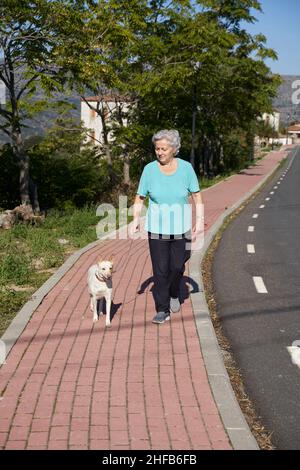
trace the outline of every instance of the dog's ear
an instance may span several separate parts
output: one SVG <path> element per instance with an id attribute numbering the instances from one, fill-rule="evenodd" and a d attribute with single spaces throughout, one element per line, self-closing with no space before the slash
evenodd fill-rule
<path id="1" fill-rule="evenodd" d="M 108 259 L 113 265 L 115 258 L 115 254 L 111 254 Z"/>

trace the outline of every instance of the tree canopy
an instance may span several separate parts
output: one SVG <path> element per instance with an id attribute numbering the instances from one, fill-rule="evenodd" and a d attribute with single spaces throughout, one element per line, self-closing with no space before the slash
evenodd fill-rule
<path id="1" fill-rule="evenodd" d="M 172 1 L 158 0 L 2 0 L 0 7 L 1 20 L 0 43 L 3 59 L 0 65 L 0 77 L 6 85 L 8 98 L 6 106 L 0 106 L 1 128 L 10 138 L 20 170 L 20 190 L 22 202 L 30 203 L 29 155 L 25 150 L 22 129 L 26 117 L 36 109 L 28 101 L 40 86 L 49 97 L 56 91 L 73 90 L 83 97 L 92 92 L 101 98 L 109 91 L 130 97 L 130 104 L 126 111 L 126 126 L 119 107 L 111 117 L 109 127 L 113 140 L 103 136 L 108 163 L 112 166 L 112 159 L 121 159 L 127 166 L 126 174 L 129 182 L 129 166 L 142 157 L 147 161 L 152 133 L 160 128 L 178 128 L 183 138 L 182 156 L 189 159 L 191 147 L 196 151 L 195 169 L 201 174 L 209 175 L 217 172 L 234 159 L 223 154 L 232 152 L 233 136 L 241 136 L 241 147 L 254 136 L 257 118 L 272 109 L 272 99 L 276 94 L 280 79 L 272 74 L 264 62 L 265 58 L 276 58 L 276 52 L 266 47 L 266 38 L 262 35 L 251 36 L 243 26 L 246 22 L 255 22 L 255 11 L 262 10 L 258 0 L 176 0 Z M 103 109 L 99 104 L 95 109 L 104 120 Z"/>

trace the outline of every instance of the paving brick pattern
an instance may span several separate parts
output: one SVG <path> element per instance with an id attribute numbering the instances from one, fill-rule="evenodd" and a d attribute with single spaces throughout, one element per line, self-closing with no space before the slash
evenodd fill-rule
<path id="1" fill-rule="evenodd" d="M 196 329 L 189 293 L 188 265 L 181 294 L 186 298 L 180 312 L 172 315 L 171 321 L 163 325 L 154 325 L 151 321 L 155 312 L 152 294 L 152 276 L 147 240 L 107 240 L 85 253 L 46 296 L 35 312 L 7 358 L 7 363 L 0 369 L 0 449 L 109 449 L 113 450 L 132 449 L 232 449 L 210 389 Z M 204 192 L 206 229 L 210 227 L 223 212 L 259 182 L 282 158 L 282 152 L 273 152 L 258 165 Z M 94 263 L 99 255 L 107 256 L 114 253 L 115 257 L 113 312 L 112 328 L 106 330 L 104 316 L 93 325 L 86 283 L 86 274 L 89 266 Z"/>

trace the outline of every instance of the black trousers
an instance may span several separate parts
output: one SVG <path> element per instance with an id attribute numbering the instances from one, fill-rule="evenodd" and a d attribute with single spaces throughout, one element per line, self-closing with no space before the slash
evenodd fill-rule
<path id="1" fill-rule="evenodd" d="M 190 250 L 186 245 L 190 240 L 185 237 L 179 238 L 171 238 L 165 239 L 160 235 L 150 234 L 149 232 L 148 236 L 151 260 L 152 262 L 154 282 L 153 294 L 155 303 L 156 311 L 169 312 L 170 301 L 170 297 L 177 298 L 179 297 L 180 284 L 185 268 L 185 263 L 190 257 Z"/>

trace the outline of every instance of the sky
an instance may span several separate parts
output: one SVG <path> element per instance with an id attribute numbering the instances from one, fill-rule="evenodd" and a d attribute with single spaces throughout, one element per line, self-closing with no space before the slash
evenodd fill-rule
<path id="1" fill-rule="evenodd" d="M 259 13 L 255 9 L 252 14 L 257 18 L 257 22 L 253 24 L 246 24 L 245 27 L 251 34 L 263 33 L 267 39 L 267 46 L 275 50 L 278 56 L 278 61 L 268 60 L 266 62 L 273 72 L 285 75 L 300 75 L 300 0 L 260 0 L 263 11 L 263 13 Z"/>

